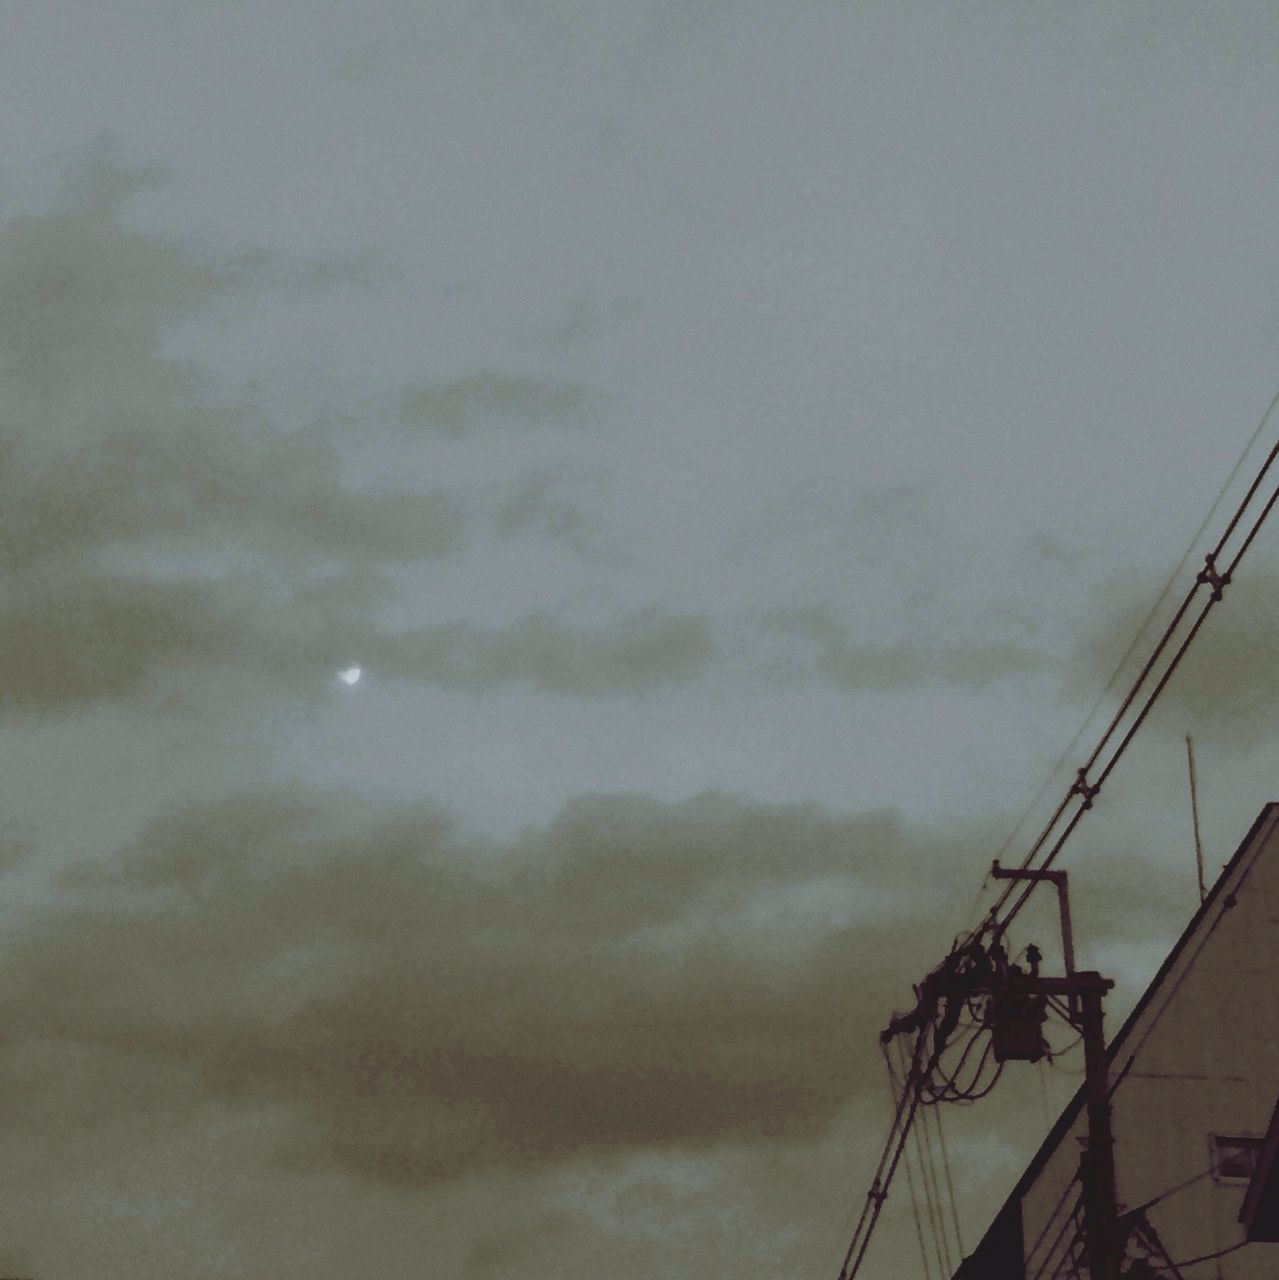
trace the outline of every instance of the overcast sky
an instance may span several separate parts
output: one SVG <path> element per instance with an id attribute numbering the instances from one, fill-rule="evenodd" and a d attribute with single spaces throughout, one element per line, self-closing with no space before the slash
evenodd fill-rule
<path id="1" fill-rule="evenodd" d="M 4 939 L 0 970 L 0 1273 L 46 1280 L 352 1277 L 565 1280 L 834 1278 L 888 1119 L 876 1033 L 969 919 L 986 868 L 1057 765 L 1279 389 L 1279 9 L 1264 0 L 1084 2 L 516 0 L 21 0 L 5 7 L 0 53 L 0 754 Z M 1209 870 L 1220 867 L 1279 784 L 1279 524 L 1268 530 L 1070 851 L 1081 962 L 1116 977 L 1112 1030 L 1197 904 L 1183 737 L 1196 735 Z M 1027 1067 L 950 1130 L 970 1248 L 1077 1077 Z M 898 1194 L 864 1276 L 894 1280 L 918 1262 Z M 1279 433 L 1279 412 L 1254 441 L 1226 504 Z M 1052 804 L 1092 743 L 1087 735 L 1040 804 Z M 1042 910 L 1024 928 L 1051 952 L 1053 914 Z M 1187 588 L 1224 505 L 1175 582 Z"/>

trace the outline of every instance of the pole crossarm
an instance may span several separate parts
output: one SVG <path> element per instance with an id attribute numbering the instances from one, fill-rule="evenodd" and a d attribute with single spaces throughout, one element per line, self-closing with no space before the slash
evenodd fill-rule
<path id="1" fill-rule="evenodd" d="M 1081 971 L 1066 977 L 1035 977 L 1014 975 L 1000 982 L 981 982 L 965 989 L 974 994 L 993 994 L 1005 992 L 1010 989 L 1031 994 L 1078 996 L 1092 993 L 1103 994 L 1113 989 L 1115 982 L 1093 971 Z"/>

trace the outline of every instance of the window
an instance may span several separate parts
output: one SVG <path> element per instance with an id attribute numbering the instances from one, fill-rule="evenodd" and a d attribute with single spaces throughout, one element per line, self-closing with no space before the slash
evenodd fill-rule
<path id="1" fill-rule="evenodd" d="M 1217 1181 L 1232 1182 L 1248 1182 L 1255 1170 L 1263 1141 L 1260 1137 L 1237 1135 L 1212 1135 L 1214 1177 Z"/>

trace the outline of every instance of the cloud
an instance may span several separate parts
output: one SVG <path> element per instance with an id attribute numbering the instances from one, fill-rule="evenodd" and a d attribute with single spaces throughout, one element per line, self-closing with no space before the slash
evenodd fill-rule
<path id="1" fill-rule="evenodd" d="M 169 554 L 215 552 L 237 547 L 282 557 L 383 563 L 443 555 L 460 545 L 463 516 L 459 504 L 446 493 L 360 493 L 342 485 L 334 450 L 311 432 L 259 436 L 224 415 L 194 409 L 152 429 L 99 427 L 99 433 L 69 455 L 27 467 L 11 445 L 0 527 L 3 560 L 19 571 L 111 548 L 126 547 L 139 554 L 153 548 Z"/>
<path id="2" fill-rule="evenodd" d="M 225 658 L 235 649 L 235 621 L 197 585 L 184 583 L 157 584 L 145 580 L 101 577 L 76 581 L 72 590 L 61 593 L 48 582 L 30 580 L 0 591 L 0 650 L 6 658 L 0 679 L 0 708 L 7 710 L 45 711 L 131 695 L 148 682 L 159 665 L 178 657 L 188 662 L 199 656 Z"/>
<path id="3" fill-rule="evenodd" d="M 543 613 L 533 613 L 506 628 L 487 628 L 464 622 L 428 627 L 369 639 L 366 650 L 381 670 L 455 688 L 481 689 L 518 682 L 552 693 L 583 695 L 635 692 L 685 683 L 703 672 L 715 652 L 707 622 L 694 615 L 672 614 L 655 607 L 625 613 L 604 624 L 574 627 Z"/>
<path id="4" fill-rule="evenodd" d="M 1039 672 L 1049 664 L 1046 658 L 1034 649 L 1011 640 L 995 639 L 975 642 L 917 643 L 906 641 L 890 644 L 857 642 L 826 608 L 776 610 L 767 617 L 767 629 L 778 635 L 799 637 L 811 645 L 809 660 L 813 673 L 839 688 L 884 690 L 937 682 L 980 688 L 1007 677 Z"/>
<path id="5" fill-rule="evenodd" d="M 673 806 L 637 797 L 590 797 L 571 803 L 551 825 L 501 849 L 474 844 L 431 808 L 373 818 L 309 796 L 242 797 L 158 820 L 129 848 L 66 873 L 59 903 L 29 918 L 9 946 L 2 1014 L 13 1044 L 65 1043 L 79 1055 L 126 1055 L 141 1074 L 194 1067 L 213 1096 L 289 1102 L 298 1121 L 283 1143 L 296 1159 L 335 1164 L 380 1182 L 427 1185 L 492 1165 L 529 1169 L 585 1153 L 656 1148 L 702 1149 L 727 1140 L 779 1140 L 819 1134 L 873 1067 L 873 1028 L 903 985 L 900 926 L 945 908 L 944 873 L 908 900 L 891 888 L 938 859 L 937 843 L 886 813 L 836 819 L 808 806 L 767 807 L 710 794 Z M 75 1122 L 91 1128 L 94 1105 L 109 1113 L 128 1099 L 84 1099 Z"/>
<path id="6" fill-rule="evenodd" d="M 318 429 L 272 430 L 257 424 L 249 408 L 212 407 L 197 374 L 160 354 L 165 328 L 230 293 L 260 292 L 259 276 L 186 245 L 130 230 L 121 221 L 122 207 L 144 178 L 117 171 L 99 157 L 77 172 L 58 207 L 0 224 L 0 282 L 9 304 L 0 310 L 0 368 L 4 374 L 4 426 L 0 430 L 0 554 L 8 568 L 22 570 L 72 555 L 86 556 L 116 543 L 154 541 L 207 549 L 230 542 L 270 552 L 383 561 L 443 554 L 458 545 L 462 516 L 445 493 L 362 492 L 344 482 L 336 451 Z"/>
<path id="7" fill-rule="evenodd" d="M 953 910 L 988 842 L 972 828 L 936 836 L 884 811 L 837 818 L 810 805 L 765 806 L 710 793 L 674 805 L 636 796 L 590 796 L 571 802 L 551 824 L 503 847 L 471 841 L 430 806 L 377 815 L 331 799 L 280 794 L 237 797 L 156 820 L 131 846 L 64 872 L 58 902 L 29 916 L 11 935 L 4 961 L 0 1069 L 11 1077 L 11 1098 L 70 1086 L 64 1080 L 23 1081 L 22 1057 L 54 1042 L 88 1063 L 98 1054 L 133 1063 L 134 1079 L 195 1070 L 206 1096 L 287 1107 L 291 1120 L 276 1133 L 282 1159 L 350 1171 L 378 1183 L 428 1186 L 491 1167 L 534 1169 L 595 1153 L 710 1150 L 725 1143 L 814 1141 L 878 1075 L 874 1034 L 942 949 L 937 940 L 963 925 Z M 95 1117 L 142 1104 L 145 1087 L 121 1098 L 109 1073 L 94 1096 L 91 1070 L 74 1073 L 84 1094 L 63 1124 L 92 1130 Z"/>
<path id="8" fill-rule="evenodd" d="M 154 706 L 191 701 L 195 673 L 213 669 L 225 675 L 219 684 L 224 697 L 236 687 L 229 677 L 280 696 L 316 698 L 326 689 L 329 676 L 375 632 L 369 616 L 388 589 L 378 576 L 361 570 L 282 583 L 265 573 L 230 571 L 212 575 L 127 573 L 74 567 L 18 575 L 0 586 L 0 648 L 6 660 L 0 675 L 0 712 L 26 716 L 70 713 L 95 704 L 132 701 Z"/>
<path id="9" fill-rule="evenodd" d="M 404 394 L 401 407 L 402 419 L 408 426 L 451 437 L 459 437 L 481 429 L 493 427 L 579 426 L 588 420 L 595 408 L 596 394 L 580 384 L 533 377 L 505 375 L 490 369 L 469 377 L 416 386 Z"/>
<path id="10" fill-rule="evenodd" d="M 542 534 L 566 540 L 581 554 L 598 553 L 598 528 L 577 501 L 565 491 L 567 487 L 561 477 L 545 472 L 532 472 L 522 477 L 501 500 L 497 517 L 497 530 L 500 537 L 510 539 L 531 534 Z"/>
<path id="11" fill-rule="evenodd" d="M 1158 719 L 1179 734 L 1189 731 L 1219 738 L 1237 747 L 1252 745 L 1272 735 L 1279 702 L 1279 665 L 1274 638 L 1279 634 L 1279 566 L 1262 550 L 1253 553 L 1208 617 L 1160 697 Z M 1109 674 L 1138 631 L 1150 608 L 1149 591 L 1123 578 L 1107 583 L 1100 593 L 1104 608 L 1080 632 L 1065 670 L 1064 696 L 1082 701 L 1095 695 L 1102 673 Z M 1117 681 L 1114 707 L 1129 688 L 1194 579 L 1177 585 L 1137 642 Z M 1201 587 L 1168 652 L 1155 671 L 1156 679 L 1208 600 L 1208 591 Z M 1142 699 L 1154 683 L 1147 680 Z"/>
<path id="12" fill-rule="evenodd" d="M 414 475 L 369 488 L 351 480 L 331 430 L 314 419 L 285 429 L 265 423 L 250 403 L 215 403 L 198 372 L 163 355 L 163 338 L 173 322 L 202 313 L 221 298 L 333 282 L 323 264 L 274 264 L 255 254 L 233 258 L 128 227 L 125 203 L 159 175 L 122 171 L 102 149 L 85 156 L 49 209 L 0 222 L 0 375 L 0 645 L 5 656 L 0 709 L 27 714 L 65 712 L 106 700 L 152 699 L 175 671 L 216 665 L 274 679 L 283 693 L 322 689 L 332 665 L 371 648 L 405 656 L 398 669 L 447 683 L 476 685 L 526 679 L 557 689 L 647 686 L 692 671 L 705 655 L 696 624 L 641 614 L 585 635 L 536 615 L 505 635 L 465 626 L 387 638 L 379 627 L 378 608 L 393 595 L 385 570 L 449 556 L 467 547 L 482 528 L 505 540 L 535 532 L 581 549 L 587 530 L 571 499 L 548 481 L 528 475 L 507 486 L 419 485 Z M 587 402 L 581 389 L 490 373 L 417 394 L 418 410 L 445 424 L 520 413 L 573 417 Z"/>
<path id="13" fill-rule="evenodd" d="M 185 700 L 182 689 L 200 669 L 218 669 L 279 696 L 311 700 L 328 695 L 332 673 L 354 656 L 380 678 L 402 678 L 449 688 L 483 691 L 517 684 L 564 696 L 625 695 L 687 684 L 705 670 L 715 653 L 706 622 L 694 616 L 668 614 L 656 608 L 633 611 L 597 626 L 574 626 L 534 612 L 505 628 L 458 622 L 391 632 L 376 622 L 377 607 L 391 591 L 380 575 L 358 570 L 280 584 L 265 574 L 244 572 L 174 578 L 108 572 L 31 574 L 0 585 L 0 649 L 6 656 L 0 679 L 0 711 L 30 715 L 68 712 L 102 702 Z"/>

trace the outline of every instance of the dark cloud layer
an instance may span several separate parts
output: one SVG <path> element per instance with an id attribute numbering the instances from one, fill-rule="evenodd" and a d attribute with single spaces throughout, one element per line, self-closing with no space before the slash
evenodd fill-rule
<path id="1" fill-rule="evenodd" d="M 676 807 L 624 796 L 576 801 L 550 826 L 503 850 L 474 846 L 431 810 L 358 824 L 330 803 L 248 798 L 158 821 L 130 849 L 67 873 L 61 903 L 28 924 L 9 951 L 3 1017 L 15 1044 L 59 1040 L 83 1052 L 133 1055 L 142 1073 L 195 1064 L 211 1092 L 300 1102 L 307 1121 L 289 1140 L 301 1151 L 384 1182 L 429 1183 L 491 1164 L 536 1165 L 588 1151 L 790 1137 L 821 1132 L 868 1066 L 865 1035 L 850 1043 L 848 1025 L 882 1017 L 889 984 L 888 950 L 901 914 L 938 909 L 934 894 L 884 907 L 884 886 L 910 867 L 935 866 L 936 847 L 888 814 L 836 820 L 808 807 L 764 808 L 709 794 Z"/>
<path id="2" fill-rule="evenodd" d="M 242 797 L 158 819 L 127 849 L 66 871 L 57 905 L 28 917 L 8 944 L 0 1004 L 15 1104 L 25 1090 L 45 1098 L 66 1081 L 25 1079 L 21 1064 L 55 1043 L 77 1058 L 132 1061 L 132 1083 L 122 1096 L 111 1072 L 76 1105 L 77 1126 L 137 1106 L 175 1070 L 195 1070 L 210 1096 L 292 1103 L 296 1122 L 277 1139 L 290 1161 L 337 1165 L 382 1184 L 430 1185 L 490 1166 L 534 1168 L 591 1152 L 708 1147 L 818 1137 L 850 1098 L 875 1085 L 874 1033 L 890 1009 L 909 1000 L 908 980 L 938 959 L 983 845 L 976 834 L 915 831 L 889 812 L 837 818 L 805 805 L 767 807 L 709 793 L 677 805 L 621 795 L 584 798 L 507 848 L 468 841 L 438 811 L 422 808 L 376 818 L 307 796 Z"/>

